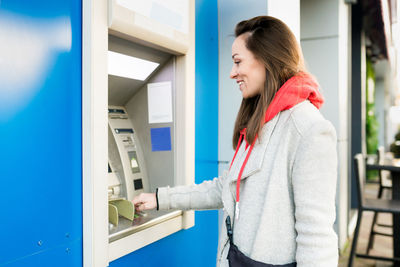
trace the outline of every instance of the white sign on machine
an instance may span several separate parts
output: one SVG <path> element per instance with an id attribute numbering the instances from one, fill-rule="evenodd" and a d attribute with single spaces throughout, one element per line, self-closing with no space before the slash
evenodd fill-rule
<path id="1" fill-rule="evenodd" d="M 152 83 L 147 84 L 148 94 L 148 107 L 149 123 L 167 123 L 173 121 L 172 106 L 172 89 L 171 91 L 172 86 L 170 81 L 166 82 Z"/>

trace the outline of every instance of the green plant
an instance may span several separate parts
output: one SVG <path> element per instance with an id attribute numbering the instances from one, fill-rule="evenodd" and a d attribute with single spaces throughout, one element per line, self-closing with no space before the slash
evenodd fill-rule
<path id="1" fill-rule="evenodd" d="M 377 150 L 378 146 L 378 134 L 379 124 L 376 118 L 375 111 L 375 75 L 371 60 L 368 57 L 367 62 L 367 72 L 366 95 L 366 138 L 367 154 L 375 154 Z"/>
<path id="2" fill-rule="evenodd" d="M 375 75 L 371 60 L 367 57 L 367 68 L 366 79 L 367 77 L 366 86 L 366 142 L 367 154 L 375 154 L 377 150 L 378 146 L 378 136 L 379 124 L 376 117 L 375 112 Z M 367 180 L 372 180 L 377 178 L 378 172 L 376 171 L 367 171 Z"/>

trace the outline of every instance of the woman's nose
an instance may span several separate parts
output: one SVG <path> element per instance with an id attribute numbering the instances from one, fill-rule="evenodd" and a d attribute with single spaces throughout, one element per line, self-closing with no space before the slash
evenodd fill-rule
<path id="1" fill-rule="evenodd" d="M 233 65 L 230 73 L 230 77 L 231 79 L 235 79 L 237 75 L 237 71 L 235 67 L 235 65 Z"/>

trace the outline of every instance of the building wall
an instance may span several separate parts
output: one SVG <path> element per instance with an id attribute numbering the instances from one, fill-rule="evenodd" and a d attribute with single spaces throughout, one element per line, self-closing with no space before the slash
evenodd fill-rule
<path id="1" fill-rule="evenodd" d="M 275 17 L 283 21 L 291 30 L 295 36 L 300 43 L 300 0 L 268 0 L 267 3 L 268 6 L 267 11 L 267 15 Z"/>
<path id="2" fill-rule="evenodd" d="M 325 103 L 321 109 L 322 114 L 333 124 L 337 132 L 338 152 L 339 165 L 338 172 L 337 197 L 337 218 L 335 224 L 335 229 L 339 236 L 339 243 L 342 249 L 347 239 L 348 211 L 348 190 L 349 135 L 348 137 L 349 111 L 349 63 L 348 59 L 349 41 L 349 7 L 341 1 L 335 0 L 301 0 L 300 8 L 301 12 L 300 18 L 301 22 L 301 44 L 308 70 L 317 77 L 321 87 L 321 91 L 325 99 Z"/>
<path id="3" fill-rule="evenodd" d="M 0 266 L 80 266 L 82 262 L 82 218 L 81 113 L 81 1 L 68 0 L 59 2 L 47 0 L 30 1 L 18 0 L 1 0 L 0 6 L 0 148 L 2 192 L 0 199 L 0 207 L 2 212 L 0 238 L 2 242 L 0 253 Z"/>

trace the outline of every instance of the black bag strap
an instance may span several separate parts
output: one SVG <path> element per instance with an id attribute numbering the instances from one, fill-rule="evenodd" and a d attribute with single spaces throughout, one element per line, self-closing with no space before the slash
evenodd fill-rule
<path id="1" fill-rule="evenodd" d="M 226 224 L 227 234 L 229 238 L 231 246 L 233 243 L 233 234 L 231 220 L 230 216 L 228 215 L 225 222 Z"/>

